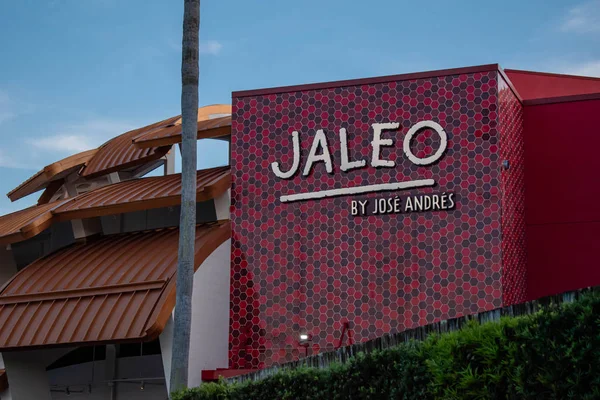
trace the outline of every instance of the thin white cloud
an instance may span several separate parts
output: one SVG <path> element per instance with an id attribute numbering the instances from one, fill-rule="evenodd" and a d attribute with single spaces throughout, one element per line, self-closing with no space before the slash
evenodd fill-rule
<path id="1" fill-rule="evenodd" d="M 47 136 L 26 139 L 26 143 L 40 150 L 56 152 L 67 155 L 91 149 L 99 146 L 108 140 L 137 127 L 133 124 L 121 121 L 97 119 L 71 124 L 54 129 L 54 132 Z"/>
<path id="2" fill-rule="evenodd" d="M 26 169 L 35 170 L 36 168 L 23 163 L 10 156 L 8 151 L 4 149 L 0 149 L 0 167 L 18 169 Z"/>
<path id="3" fill-rule="evenodd" d="M 85 136 L 77 135 L 55 135 L 47 137 L 34 139 L 28 139 L 27 143 L 41 149 L 52 151 L 52 150 L 64 152 L 80 152 L 94 148 L 94 147 Z"/>
<path id="4" fill-rule="evenodd" d="M 565 32 L 572 32 L 585 34 L 588 33 L 600 32 L 600 0 L 593 0 L 579 5 L 570 9 L 567 13 L 563 22 L 560 27 L 561 30 Z"/>
<path id="5" fill-rule="evenodd" d="M 4 90 L 0 90 L 0 124 L 6 121 L 15 117 L 16 113 L 14 112 L 13 103 L 8 95 Z"/>
<path id="6" fill-rule="evenodd" d="M 202 42 L 200 43 L 199 50 L 201 54 L 209 54 L 214 55 L 218 54 L 221 50 L 223 46 L 220 42 L 213 40 L 208 40 L 210 41 Z"/>
<path id="7" fill-rule="evenodd" d="M 570 66 L 563 68 L 563 72 L 567 74 L 594 77 L 600 77 L 600 60 L 595 60 L 597 61 L 592 61 Z"/>
<path id="8" fill-rule="evenodd" d="M 208 40 L 206 41 L 201 41 L 199 47 L 199 52 L 202 54 L 216 55 L 220 53 L 223 48 L 223 44 L 219 41 L 215 40 Z M 181 53 L 181 47 L 182 45 L 180 41 L 172 40 L 167 41 L 167 46 L 173 51 Z"/>

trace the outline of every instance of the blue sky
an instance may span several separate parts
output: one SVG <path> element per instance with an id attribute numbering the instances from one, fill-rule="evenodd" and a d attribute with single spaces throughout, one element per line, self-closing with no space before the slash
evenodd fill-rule
<path id="1" fill-rule="evenodd" d="M 537 0 L 492 2 L 484 1 L 318 0 L 289 1 L 281 0 L 203 0 L 201 9 L 200 105 L 230 102 L 231 91 L 294 84 L 356 78 L 499 62 L 503 67 L 600 76 L 600 1 Z M 35 203 L 37 194 L 11 204 L 4 194 L 45 165 L 76 152 L 100 145 L 108 139 L 121 133 L 180 113 L 180 52 L 183 0 L 0 0 L 0 193 L 0 215 Z M 204 141 L 199 144 L 199 167 L 207 167 L 227 163 L 227 152 L 222 142 Z"/>

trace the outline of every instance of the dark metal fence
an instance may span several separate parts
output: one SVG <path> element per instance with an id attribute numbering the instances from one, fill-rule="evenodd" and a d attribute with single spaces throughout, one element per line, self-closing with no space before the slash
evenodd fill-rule
<path id="1" fill-rule="evenodd" d="M 419 341 L 424 339 L 429 335 L 455 331 L 459 330 L 471 320 L 476 320 L 480 323 L 497 321 L 504 316 L 518 316 L 532 314 L 551 305 L 555 305 L 572 302 L 580 297 L 585 293 L 592 291 L 600 291 L 600 287 L 582 289 L 561 294 L 542 298 L 537 300 L 452 319 L 440 321 L 432 324 L 396 333 L 388 334 L 372 340 L 343 347 L 336 350 L 306 357 L 293 362 L 273 366 L 251 373 L 234 377 L 227 379 L 228 382 L 243 382 L 248 380 L 257 381 L 273 375 L 282 370 L 293 369 L 300 367 L 306 367 L 325 368 L 334 363 L 345 363 L 359 353 L 369 353 L 373 351 L 394 347 L 400 344 L 415 340 Z"/>

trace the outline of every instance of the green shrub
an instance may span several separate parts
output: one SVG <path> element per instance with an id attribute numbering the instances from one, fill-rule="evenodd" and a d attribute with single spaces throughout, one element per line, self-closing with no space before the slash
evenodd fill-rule
<path id="1" fill-rule="evenodd" d="M 482 324 L 472 322 L 460 331 L 430 336 L 424 342 L 412 342 L 381 351 L 358 355 L 344 365 L 334 365 L 324 369 L 304 368 L 283 371 L 259 381 L 229 384 L 224 381 L 204 384 L 199 387 L 175 394 L 173 400 L 208 400 L 337 399 L 600 399 L 600 297 L 597 292 L 591 292 L 572 304 L 553 306 L 529 316 L 502 319 L 498 322 Z"/>

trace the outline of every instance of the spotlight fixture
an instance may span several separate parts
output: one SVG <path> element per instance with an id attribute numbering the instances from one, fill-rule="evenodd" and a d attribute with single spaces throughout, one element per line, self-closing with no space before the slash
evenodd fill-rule
<path id="1" fill-rule="evenodd" d="M 305 345 L 312 340 L 312 335 L 305 333 L 303 333 L 299 335 L 299 344 L 301 345 Z"/>
<path id="2" fill-rule="evenodd" d="M 301 333 L 299 336 L 299 340 L 298 344 L 303 347 L 305 348 L 305 356 L 308 356 L 308 349 L 312 340 L 312 335 L 307 333 Z"/>
<path id="3" fill-rule="evenodd" d="M 143 381 L 141 381 L 140 389 L 142 392 L 145 388 L 145 382 Z"/>

